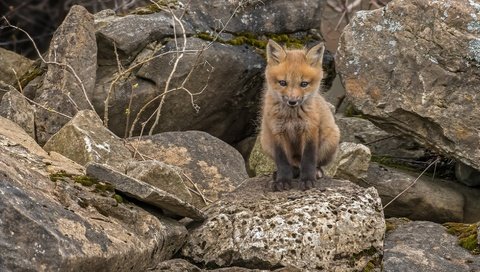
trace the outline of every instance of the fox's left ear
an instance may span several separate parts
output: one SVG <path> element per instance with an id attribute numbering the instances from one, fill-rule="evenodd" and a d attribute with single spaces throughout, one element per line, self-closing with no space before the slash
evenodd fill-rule
<path id="1" fill-rule="evenodd" d="M 324 43 L 323 42 L 316 45 L 307 51 L 306 57 L 309 64 L 312 66 L 321 68 L 322 66 L 325 47 Z"/>

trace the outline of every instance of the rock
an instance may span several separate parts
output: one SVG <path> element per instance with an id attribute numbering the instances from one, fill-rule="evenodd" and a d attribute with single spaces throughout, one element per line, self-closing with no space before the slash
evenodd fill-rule
<path id="1" fill-rule="evenodd" d="M 276 166 L 274 161 L 263 152 L 260 141 L 259 137 L 256 138 L 255 144 L 250 154 L 248 161 L 248 166 L 253 176 L 270 175 L 276 170 Z"/>
<path id="2" fill-rule="evenodd" d="M 372 155 L 379 157 L 400 158 L 398 159 L 405 158 L 417 159 L 425 156 L 425 149 L 415 142 L 406 136 L 402 136 L 389 133 L 377 127 L 370 121 L 366 119 L 355 117 L 346 117 L 337 114 L 335 117 L 337 125 L 338 125 L 341 131 L 341 142 L 352 142 L 366 145 L 371 151 Z"/>
<path id="3" fill-rule="evenodd" d="M 197 266 L 194 265 L 183 259 L 171 259 L 173 260 L 168 260 L 161 263 L 155 268 L 148 271 L 157 272 L 165 271 L 172 272 L 202 272 L 206 271 L 225 272 L 263 272 L 268 270 L 250 269 L 239 267 L 230 267 L 214 269 L 201 269 Z M 287 272 L 300 272 L 302 271 L 293 268 L 289 267 L 287 269 L 283 268 L 277 269 L 273 271 L 280 272 L 282 271 Z"/>
<path id="4" fill-rule="evenodd" d="M 44 107 L 37 107 L 36 120 L 35 118 L 37 140 L 42 145 L 68 121 L 68 118 L 52 111 L 53 110 L 71 117 L 79 110 L 93 108 L 86 96 L 93 93 L 96 79 L 97 59 L 97 49 L 93 21 L 93 16 L 84 8 L 80 6 L 73 6 L 60 27 L 56 31 L 52 39 L 46 60 L 50 62 L 62 63 L 64 65 L 50 64 L 43 78 L 43 86 L 36 92 L 34 101 Z"/>
<path id="5" fill-rule="evenodd" d="M 111 191 L 99 191 L 105 184 L 98 183 L 89 187 L 80 185 L 74 179 L 81 181 L 84 169 L 58 154 L 50 156 L 37 145 L 19 126 L 0 116 L 0 175 L 3 179 L 0 183 L 0 233 L 0 271 L 108 271 L 123 271 L 127 268 L 140 271 L 144 271 L 155 264 L 170 258 L 182 245 L 187 233 L 186 228 L 181 224 L 158 214 L 151 214 L 140 208 L 128 203 L 119 203 L 113 199 Z"/>
<path id="6" fill-rule="evenodd" d="M 10 85 L 4 85 L 0 81 L 0 88 L 4 90 L 9 90 L 0 99 L 0 115 L 11 120 L 20 126 L 33 138 L 35 138 L 34 111 L 34 107 L 31 106 L 22 95 L 22 94 Z"/>
<path id="7" fill-rule="evenodd" d="M 369 167 L 371 155 L 369 148 L 361 144 L 352 143 L 348 142 L 342 142 L 333 161 L 325 167 L 324 171 L 327 176 L 345 179 L 353 181 L 353 180 L 365 178 Z"/>
<path id="8" fill-rule="evenodd" d="M 187 50 L 200 50 L 196 53 L 184 54 L 176 67 L 176 71 L 169 82 L 169 90 L 174 90 L 166 95 L 161 111 L 158 124 L 153 130 L 152 134 L 168 131 L 202 130 L 231 144 L 237 143 L 253 133 L 255 129 L 252 120 L 256 119 L 258 112 L 258 103 L 263 82 L 262 74 L 265 60 L 248 48 L 214 43 L 207 47 L 210 42 L 195 38 L 187 38 Z M 152 115 L 154 116 L 146 125 L 144 129 L 144 135 L 149 133 L 155 119 L 154 111 L 158 108 L 161 99 L 157 99 L 140 114 L 141 109 L 154 98 L 164 92 L 167 81 L 174 66 L 170 52 L 177 50 L 174 41 L 170 41 L 164 46 L 160 46 L 152 52 L 146 48 L 147 54 L 164 55 L 142 65 L 135 75 L 115 86 L 115 90 L 110 99 L 109 105 L 108 124 L 110 129 L 118 135 L 125 135 L 125 131 L 132 131 L 134 135 L 140 135 L 142 130 L 141 123 L 145 121 Z M 112 73 L 105 68 L 104 75 L 99 79 L 94 100 L 95 106 L 99 113 L 104 114 L 104 102 L 111 84 Z M 139 122 L 132 124 L 140 112 Z M 129 109 L 130 119 L 125 114 L 125 109 Z M 185 80 L 184 89 L 173 89 L 181 87 Z M 188 94 L 187 90 L 196 95 L 192 96 Z M 178 40 L 181 45 L 183 40 Z"/>
<path id="9" fill-rule="evenodd" d="M 461 272 L 480 271 L 480 258 L 471 254 L 466 250 L 458 245 L 456 237 L 447 233 L 445 227 L 435 223 L 422 221 L 415 221 L 400 226 L 386 236 L 383 260 L 383 271 L 387 272 L 408 271 L 424 271 L 447 272 L 456 271 Z"/>
<path id="10" fill-rule="evenodd" d="M 130 152 L 125 146 L 123 141 L 103 126 L 102 121 L 94 111 L 88 110 L 81 111 L 59 131 L 51 137 L 44 147 L 45 151 L 55 151 L 65 156 L 82 165 L 86 165 L 89 162 L 96 162 L 108 164 L 122 171 L 125 171 L 125 165 L 132 156 Z"/>
<path id="11" fill-rule="evenodd" d="M 273 193 L 269 188 L 270 177 L 248 179 L 240 188 L 206 208 L 208 219 L 201 226 L 192 230 L 186 244 L 182 249 L 182 255 L 196 262 L 211 266 L 240 265 L 245 268 L 270 269 L 289 265 L 305 271 L 323 270 L 330 271 L 358 271 L 363 269 L 368 262 L 378 257 L 382 250 L 385 225 L 379 197 L 374 188 L 363 189 L 347 181 L 325 179 L 326 190 L 313 189 L 306 191 L 295 190 Z"/>
<path id="12" fill-rule="evenodd" d="M 478 213 L 480 190 L 474 190 L 450 181 L 436 179 L 434 180 L 430 177 L 422 176 L 411 188 L 399 197 L 386 208 L 384 212 L 387 217 L 407 217 L 413 220 L 426 220 L 440 223 L 452 221 L 455 222 L 475 222 L 480 220 L 480 216 Z M 418 174 L 403 172 L 390 168 L 372 163 L 368 171 L 368 176 L 363 180 L 356 181 L 359 184 L 366 187 L 373 186 L 377 189 L 384 205 L 388 203 L 416 180 Z"/>
<path id="13" fill-rule="evenodd" d="M 319 29 L 321 22 L 322 3 L 314 0 L 300 1 L 290 1 L 286 0 L 272 1 L 243 1 L 239 0 L 229 1 L 218 5 L 210 1 L 191 1 L 187 7 L 188 11 L 185 16 L 187 21 L 194 25 L 194 28 L 203 31 L 211 31 L 218 30 L 225 26 L 224 32 L 229 33 L 254 33 L 259 35 L 273 33 L 292 33 L 312 29 Z"/>
<path id="14" fill-rule="evenodd" d="M 0 63 L 3 63 L 0 67 L 0 81 L 2 81 L 6 84 L 11 85 L 18 85 L 17 81 L 25 74 L 33 63 L 33 61 L 29 59 L 17 54 L 13 52 L 0 47 Z M 14 73 L 13 68 L 15 71 Z M 0 97 L 1 100 L 1 94 Z"/>
<path id="15" fill-rule="evenodd" d="M 477 170 L 471 167 L 460 162 L 455 163 L 455 174 L 456 180 L 463 184 L 468 185 L 466 186 L 476 187 L 480 186 L 480 172 Z"/>
<path id="16" fill-rule="evenodd" d="M 155 160 L 147 160 L 145 161 L 133 161 L 128 164 L 126 168 L 126 174 L 129 176 L 147 183 L 153 186 L 169 193 L 188 203 L 193 203 L 192 196 L 189 190 L 189 188 L 186 184 L 187 180 L 182 177 L 180 168 Z"/>
<path id="17" fill-rule="evenodd" d="M 224 142 L 204 132 L 196 131 L 186 131 L 184 132 L 167 132 L 154 135 L 127 139 L 128 143 L 137 151 L 138 158 L 145 157 L 179 167 L 183 173 L 182 176 L 190 179 L 196 186 L 192 186 L 190 181 L 185 181 L 191 189 L 195 191 L 199 190 L 207 200 L 215 201 L 223 194 L 232 191 L 245 180 L 248 176 L 245 169 L 245 164 L 241 155 L 235 149 Z M 202 197 L 194 195 L 192 204 L 199 208 L 203 208 L 206 204 Z"/>
<path id="18" fill-rule="evenodd" d="M 179 36 L 182 30 L 177 22 L 174 30 L 173 23 L 173 16 L 165 12 L 156 12 L 151 14 L 141 15 L 135 15 L 117 16 L 113 10 L 103 10 L 95 15 L 95 29 L 99 51 L 99 65 L 117 65 L 114 46 L 116 47 L 119 59 L 127 63 L 129 62 L 148 44 L 155 41 L 161 41 L 167 37 L 172 38 L 176 30 Z M 187 23 L 183 21 L 185 32 L 189 36 L 193 34 L 192 27 Z"/>
<path id="19" fill-rule="evenodd" d="M 480 55 L 478 35 L 480 31 L 476 17 L 478 5 L 471 1 L 446 1 L 428 0 L 414 1 L 398 0 L 390 2 L 385 8 L 366 12 L 358 12 L 342 35 L 336 58 L 337 70 L 342 76 L 349 100 L 366 116 L 382 128 L 409 135 L 425 146 L 431 146 L 445 156 L 454 158 L 476 169 L 480 169 L 480 153 L 477 147 L 480 143 L 480 136 L 477 130 L 480 125 L 478 104 L 480 99 L 477 94 L 480 90 Z"/>
<path id="20" fill-rule="evenodd" d="M 109 167 L 108 166 L 96 163 L 87 163 L 86 170 L 87 174 L 100 180 L 105 181 L 114 185 L 116 190 L 118 190 L 136 199 L 177 215 L 191 218 L 198 221 L 202 221 L 206 218 L 204 214 L 193 206 L 170 194 L 149 184 L 128 176 Z"/>

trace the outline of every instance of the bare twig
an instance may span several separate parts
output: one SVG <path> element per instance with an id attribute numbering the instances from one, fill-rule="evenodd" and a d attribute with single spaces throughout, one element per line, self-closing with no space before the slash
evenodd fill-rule
<path id="1" fill-rule="evenodd" d="M 436 165 L 436 163 L 441 159 L 437 157 L 434 161 L 429 164 L 414 181 L 401 192 L 385 205 L 384 205 L 383 209 L 387 208 L 389 205 L 402 195 L 407 191 L 414 185 L 416 184 L 416 183 L 425 172 L 433 165 L 437 166 Z"/>
<path id="2" fill-rule="evenodd" d="M 196 194 L 200 196 L 206 205 L 208 205 L 208 202 L 212 203 L 214 201 L 210 200 L 203 195 L 197 186 L 192 180 L 189 176 L 182 172 L 183 176 L 185 176 L 190 182 L 194 188 L 195 188 L 196 192 L 194 191 Z"/>

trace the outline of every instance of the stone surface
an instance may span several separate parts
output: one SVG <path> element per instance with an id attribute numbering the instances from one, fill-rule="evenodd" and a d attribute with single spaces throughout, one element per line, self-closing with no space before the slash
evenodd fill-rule
<path id="1" fill-rule="evenodd" d="M 192 186 L 190 181 L 186 182 L 190 188 L 203 194 L 205 198 L 211 201 L 217 200 L 222 194 L 232 191 L 248 177 L 243 158 L 235 149 L 224 142 L 204 132 L 196 131 L 186 131 L 184 132 L 167 132 L 139 138 L 131 138 L 127 140 L 130 145 L 133 146 L 137 153 L 136 159 L 145 157 L 179 167 L 183 173 L 182 175 L 193 182 L 196 186 Z M 202 197 L 195 194 L 191 203 L 198 207 L 204 207 L 206 204 Z"/>
<path id="2" fill-rule="evenodd" d="M 153 186 L 169 193 L 188 203 L 193 203 L 193 197 L 187 184 L 188 180 L 182 176 L 181 168 L 158 161 L 152 160 L 147 160 L 145 161 L 135 161 L 129 162 L 126 168 L 126 174 L 129 176 L 147 183 Z"/>
<path id="3" fill-rule="evenodd" d="M 195 220 L 201 221 L 205 220 L 205 216 L 200 210 L 171 194 L 146 183 L 126 175 L 111 168 L 106 165 L 95 163 L 88 163 L 86 167 L 86 173 L 91 176 L 114 185 L 116 190 L 120 191 L 136 199 L 172 213 L 180 216 L 189 217 Z"/>
<path id="4" fill-rule="evenodd" d="M 327 176 L 345 179 L 353 181 L 354 180 L 364 178 L 367 176 L 367 172 L 369 167 L 371 156 L 369 148 L 364 145 L 348 142 L 342 142 L 339 146 L 337 153 L 333 161 L 328 165 L 324 167 L 324 171 Z"/>
<path id="5" fill-rule="evenodd" d="M 337 125 L 338 125 L 341 131 L 341 142 L 352 142 L 366 145 L 371 151 L 372 155 L 376 156 L 403 159 L 401 158 L 407 158 L 416 159 L 425 156 L 425 149 L 411 139 L 406 136 L 402 136 L 389 133 L 377 127 L 370 121 L 366 119 L 355 117 L 347 117 L 340 115 L 336 115 L 335 117 Z"/>
<path id="6" fill-rule="evenodd" d="M 377 258 L 382 250 L 385 225 L 379 197 L 374 188 L 364 189 L 349 182 L 324 179 L 325 190 L 313 189 L 306 191 L 294 190 L 274 193 L 270 191 L 268 184 L 272 178 L 263 177 L 250 179 L 234 192 L 206 208 L 208 219 L 199 227 L 191 231 L 188 240 L 181 253 L 196 262 L 205 264 L 222 266 L 239 265 L 246 268 L 269 269 L 290 265 L 306 271 L 324 270 L 329 271 L 358 271 L 363 269 L 370 260 Z"/>
<path id="7" fill-rule="evenodd" d="M 416 1 L 398 0 L 389 3 L 385 8 L 367 12 L 358 12 L 342 35 L 336 57 L 337 69 L 342 76 L 348 97 L 355 107 L 381 127 L 387 129 L 409 135 L 422 144 L 433 147 L 447 157 L 452 157 L 480 170 L 480 152 L 477 147 L 480 143 L 480 137 L 477 130 L 480 125 L 478 104 L 480 98 L 477 94 L 480 90 L 480 28 L 477 16 L 479 9 L 478 4 L 473 1 L 420 0 Z"/>
<path id="8" fill-rule="evenodd" d="M 125 62 L 131 61 L 147 44 L 156 41 L 160 41 L 167 37 L 171 38 L 174 34 L 173 21 L 173 17 L 166 12 L 157 12 L 152 14 L 140 15 L 136 15 L 116 16 L 114 11 L 110 10 L 105 10 L 95 14 L 95 29 L 99 51 L 99 65 L 117 65 L 114 46 L 115 46 L 120 59 Z M 187 22 L 181 22 L 184 24 L 185 32 L 189 36 L 193 34 L 192 28 Z M 180 27 L 176 22 L 176 29 L 179 36 L 181 33 Z"/>
<path id="9" fill-rule="evenodd" d="M 249 1 L 235 0 L 221 3 L 207 0 L 193 1 L 187 6 L 188 12 L 185 17 L 195 28 L 204 31 L 220 30 L 225 24 L 225 32 L 230 33 L 254 33 L 258 35 L 269 33 L 291 33 L 315 29 L 319 29 L 321 21 L 322 2 L 314 0 L 299 1 L 279 0 L 274 1 L 270 0 L 265 1 L 255 0 Z M 231 15 L 235 13 L 235 17 Z"/>
<path id="10" fill-rule="evenodd" d="M 138 271 L 143 271 L 157 263 L 171 258 L 174 252 L 180 248 L 187 234 L 186 228 L 179 223 L 158 214 L 153 215 L 138 207 L 128 203 L 118 203 L 112 197 L 113 191 L 99 191 L 97 186 L 85 187 L 74 181 L 72 174 L 81 175 L 84 169 L 58 154 L 50 156 L 37 145 L 19 126 L 5 118 L 0 117 L 0 190 L 0 271 L 125 271 L 126 268 Z M 53 183 L 49 174 L 57 174 L 58 179 Z"/>
<path id="11" fill-rule="evenodd" d="M 45 151 L 54 151 L 59 153 L 82 165 L 92 162 L 104 163 L 112 166 L 122 171 L 125 171 L 125 165 L 132 156 L 130 152 L 125 146 L 123 141 L 102 125 L 102 121 L 94 111 L 88 110 L 81 111 L 59 131 L 51 137 L 44 147 Z"/>
<path id="12" fill-rule="evenodd" d="M 480 172 L 477 170 L 471 167 L 460 162 L 456 162 L 455 167 L 455 174 L 456 180 L 463 184 L 468 185 L 466 186 L 476 187 L 480 186 Z"/>
<path id="13" fill-rule="evenodd" d="M 447 233 L 445 227 L 436 223 L 421 221 L 415 221 L 399 226 L 386 236 L 383 260 L 383 271 L 388 272 L 414 271 L 429 272 L 449 272 L 454 271 L 463 272 L 480 271 L 480 257 L 473 255 L 463 248 L 458 245 L 458 241 L 456 237 Z"/>
<path id="14" fill-rule="evenodd" d="M 413 220 L 424 220 L 442 223 L 451 221 L 456 222 L 476 222 L 480 220 L 480 214 L 477 212 L 480 207 L 480 190 L 466 187 L 455 182 L 440 179 L 427 176 L 422 176 L 415 184 L 385 209 L 385 215 L 388 217 L 407 217 Z M 364 179 L 355 181 L 360 185 L 366 187 L 373 186 L 377 189 L 382 200 L 384 206 L 415 181 L 420 173 L 405 172 L 372 163 L 368 171 L 368 176 Z"/>
<path id="15" fill-rule="evenodd" d="M 255 144 L 252 150 L 248 159 L 248 166 L 253 176 L 268 175 L 272 174 L 276 169 L 275 162 L 271 158 L 264 154 L 261 147 L 260 139 L 261 138 L 257 137 Z"/>
<path id="16" fill-rule="evenodd" d="M 44 107 L 37 107 L 35 119 L 37 140 L 42 145 L 68 121 L 68 118 L 52 111 L 53 110 L 71 117 L 76 114 L 78 110 L 87 109 L 92 109 L 88 101 L 86 96 L 93 93 L 96 79 L 97 59 L 97 47 L 94 30 L 93 17 L 86 9 L 80 6 L 73 6 L 63 22 L 56 31 L 52 39 L 47 56 L 45 57 L 46 61 L 60 63 L 63 65 L 53 64 L 49 64 L 43 79 L 42 87 L 36 91 L 34 101 Z"/>
<path id="17" fill-rule="evenodd" d="M 202 269 L 186 260 L 182 259 L 172 259 L 161 263 L 155 268 L 149 271 L 155 272 L 159 272 L 163 271 L 167 272 L 202 272 L 206 271 L 225 272 L 264 272 L 271 271 L 271 270 L 250 269 L 241 267 L 230 267 L 214 269 Z M 301 272 L 301 270 L 290 267 L 285 268 L 281 268 L 273 270 L 273 271 L 278 272 Z"/>
<path id="18" fill-rule="evenodd" d="M 193 52 L 183 55 L 176 67 L 176 71 L 169 82 L 169 90 L 174 90 L 164 95 L 164 102 L 160 113 L 158 125 L 153 129 L 152 134 L 168 131 L 199 130 L 204 131 L 231 144 L 237 143 L 254 132 L 255 127 L 252 121 L 256 119 L 258 112 L 258 103 L 263 82 L 262 74 L 264 65 L 263 58 L 248 48 L 214 43 L 208 47 L 209 42 L 196 38 L 187 38 L 187 50 L 199 50 L 197 53 Z M 153 102 L 140 113 L 141 109 L 154 98 L 164 93 L 167 81 L 174 66 L 174 55 L 168 53 L 176 50 L 175 41 L 171 41 L 153 50 L 147 48 L 139 54 L 150 56 L 150 54 L 166 54 L 146 63 L 133 75 L 115 85 L 115 89 L 110 98 L 108 120 L 109 128 L 117 135 L 125 135 L 125 131 L 133 132 L 133 136 L 140 135 L 142 122 L 153 116 L 147 123 L 143 131 L 143 135 L 148 135 L 156 117 L 154 112 L 159 106 L 161 99 L 157 99 Z M 99 77 L 94 102 L 97 111 L 103 116 L 104 112 L 104 102 L 111 84 L 113 74 L 117 70 L 109 71 L 110 67 L 99 67 Z M 140 112 L 138 122 L 132 123 Z M 125 114 L 127 108 L 131 117 Z M 187 90 L 196 95 L 190 96 Z M 183 41 L 179 39 L 178 43 L 183 45 Z"/>
<path id="19" fill-rule="evenodd" d="M 7 84 L 13 85 L 17 86 L 17 79 L 19 79 L 26 73 L 33 63 L 33 61 L 29 59 L 17 54 L 13 52 L 0 47 L 0 63 L 3 63 L 0 67 L 0 80 Z M 13 68 L 15 71 L 14 73 Z"/>
<path id="20" fill-rule="evenodd" d="M 4 90 L 9 90 L 0 99 L 0 115 L 11 120 L 20 126 L 33 138 L 35 138 L 34 111 L 34 109 L 21 94 L 16 89 L 9 85 L 3 85 L 0 81 L 0 88 Z"/>

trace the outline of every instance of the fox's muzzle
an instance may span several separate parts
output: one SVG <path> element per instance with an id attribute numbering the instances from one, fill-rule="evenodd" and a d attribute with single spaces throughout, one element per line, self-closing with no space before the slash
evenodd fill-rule
<path id="1" fill-rule="evenodd" d="M 284 103 L 291 107 L 295 107 L 301 105 L 303 101 L 303 98 L 293 98 L 285 96 L 283 98 Z"/>

